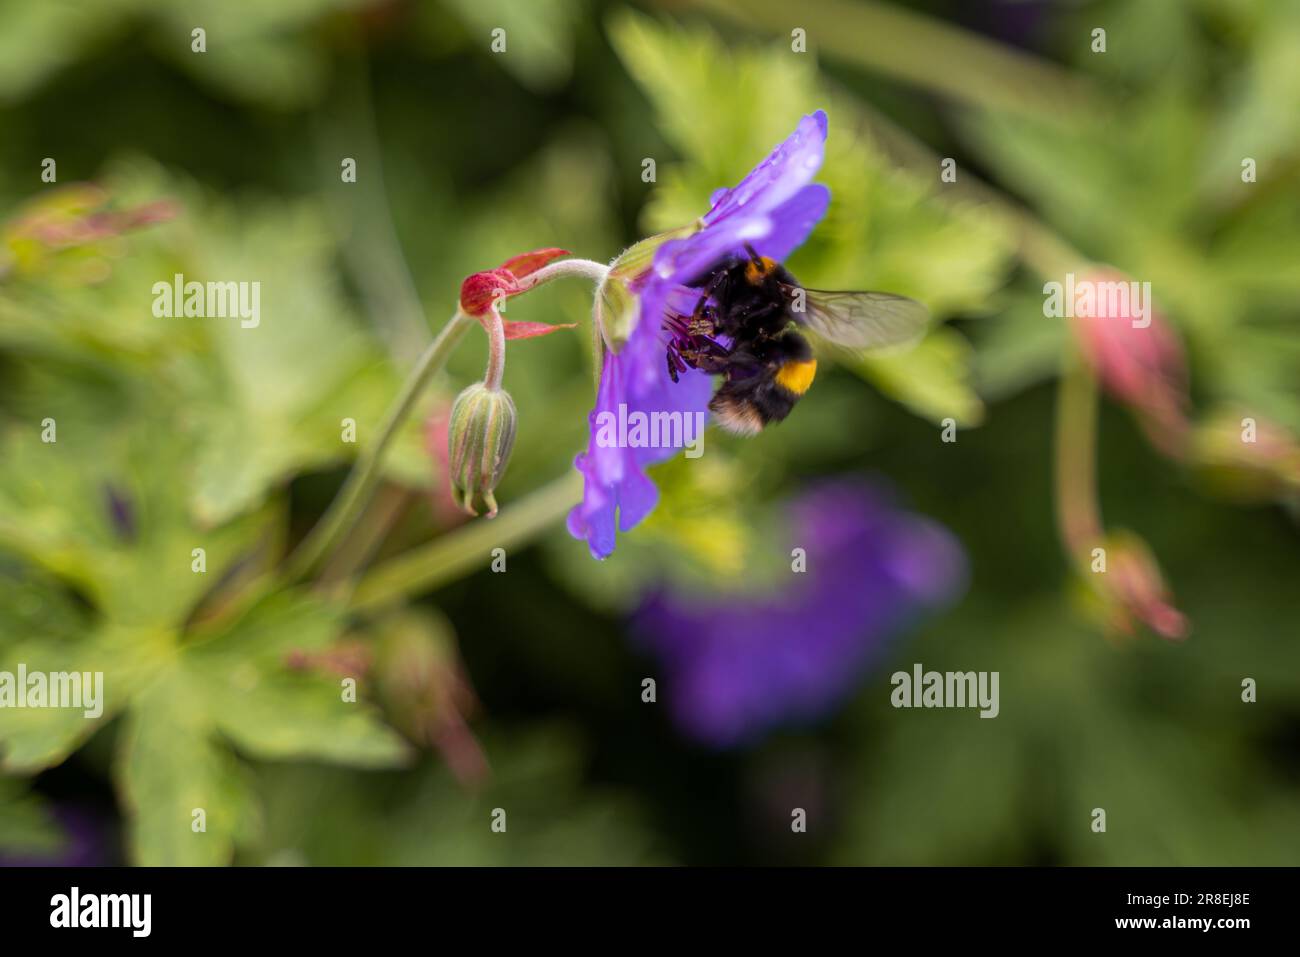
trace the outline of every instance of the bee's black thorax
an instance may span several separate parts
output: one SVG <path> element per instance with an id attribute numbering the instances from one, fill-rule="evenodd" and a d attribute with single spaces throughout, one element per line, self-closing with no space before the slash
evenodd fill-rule
<path id="1" fill-rule="evenodd" d="M 769 260 L 732 259 L 713 275 L 714 288 L 711 296 L 714 306 L 714 323 L 716 331 L 733 339 L 751 339 L 775 337 L 790 324 L 789 303 L 785 289 L 797 285 L 797 280 L 782 266 Z"/>
<path id="2" fill-rule="evenodd" d="M 679 368 L 692 367 L 725 377 L 709 406 L 721 425 L 735 432 L 755 433 L 771 422 L 784 420 L 813 379 L 816 366 L 808 341 L 792 327 L 790 291 L 797 288 L 797 281 L 783 265 L 755 254 L 747 258 L 731 257 L 693 285 L 702 293 L 693 317 L 683 319 L 685 332 L 675 338 L 669 352 L 669 370 L 675 377 Z"/>

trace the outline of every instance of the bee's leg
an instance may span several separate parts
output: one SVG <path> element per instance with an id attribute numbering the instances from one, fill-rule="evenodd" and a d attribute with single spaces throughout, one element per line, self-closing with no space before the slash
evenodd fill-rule
<path id="1" fill-rule="evenodd" d="M 706 307 L 709 300 L 727 280 L 727 275 L 725 271 L 718 271 L 702 289 L 702 293 L 696 304 L 688 324 L 688 332 L 692 335 L 713 335 L 716 331 L 714 322 L 706 313 Z"/>
<path id="2" fill-rule="evenodd" d="M 693 335 L 711 335 L 715 332 L 714 323 L 705 312 L 706 306 L 711 294 L 711 290 L 705 292 L 698 300 L 686 327 L 688 334 Z"/>
<path id="3" fill-rule="evenodd" d="M 718 374 L 726 372 L 728 367 L 727 360 L 723 357 L 706 355 L 692 351 L 683 355 L 693 368 L 708 374 Z"/>
<path id="4" fill-rule="evenodd" d="M 710 374 L 724 373 L 731 366 L 731 351 L 717 343 L 710 340 L 704 340 L 697 348 L 682 350 L 681 354 L 683 359 L 693 367 Z"/>
<path id="5" fill-rule="evenodd" d="M 673 350 L 670 347 L 666 352 L 666 359 L 668 372 L 672 381 L 676 384 L 679 380 L 679 376 L 674 354 Z"/>

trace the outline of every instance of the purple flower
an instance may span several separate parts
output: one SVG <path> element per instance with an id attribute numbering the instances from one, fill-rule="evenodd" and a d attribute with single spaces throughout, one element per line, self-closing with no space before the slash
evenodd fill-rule
<path id="1" fill-rule="evenodd" d="M 639 317 L 620 349 L 606 351 L 595 408 L 591 412 L 589 448 L 574 461 L 584 478 L 584 497 L 567 518 L 571 535 L 586 540 L 594 558 L 607 558 L 615 549 L 616 529 L 627 532 L 653 511 L 658 499 L 658 489 L 645 473 L 645 467 L 673 456 L 677 449 L 612 447 L 597 441 L 602 412 L 618 418 L 620 404 L 628 414 L 680 413 L 687 422 L 694 415 L 706 416 L 712 391 L 712 377 L 698 370 L 682 368 L 675 383 L 667 370 L 667 351 L 677 322 L 690 312 L 700 291 L 686 288 L 732 256 L 742 255 L 747 244 L 761 255 L 780 262 L 802 243 L 828 207 L 829 190 L 810 181 L 821 166 L 828 119 L 822 111 L 803 117 L 795 131 L 733 189 L 721 189 L 712 196 L 711 207 L 690 234 L 660 242 L 649 267 L 631 279 L 630 288 L 639 301 Z"/>
<path id="2" fill-rule="evenodd" d="M 838 479 L 813 488 L 791 503 L 791 548 L 803 548 L 807 566 L 776 591 L 698 599 L 661 590 L 649 597 L 635 615 L 634 629 L 641 645 L 661 660 L 665 673 L 662 685 L 673 721 L 689 736 L 717 748 L 742 744 L 781 724 L 809 722 L 827 714 L 854 689 L 862 674 L 890 637 L 924 612 L 949 602 L 965 585 L 965 558 L 959 544 L 946 529 L 929 519 L 897 508 L 881 485 Z"/>

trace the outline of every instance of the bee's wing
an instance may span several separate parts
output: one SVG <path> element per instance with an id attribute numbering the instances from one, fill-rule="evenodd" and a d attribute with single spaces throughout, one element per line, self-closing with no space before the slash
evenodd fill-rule
<path id="1" fill-rule="evenodd" d="M 925 305 L 909 298 L 889 293 L 866 291 L 826 291 L 784 286 L 791 303 L 790 311 L 795 320 L 828 342 L 851 350 L 868 350 L 909 343 L 920 338 L 928 322 L 929 312 Z"/>

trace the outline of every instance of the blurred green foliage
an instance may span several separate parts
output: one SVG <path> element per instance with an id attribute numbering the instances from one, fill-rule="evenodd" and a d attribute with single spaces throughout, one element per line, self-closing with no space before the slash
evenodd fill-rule
<path id="1" fill-rule="evenodd" d="M 1095 259 L 1152 282 L 1159 306 L 1188 342 L 1198 418 L 1242 407 L 1294 434 L 1300 427 L 1300 118 L 1300 9 L 1288 0 L 1010 5 L 932 1 L 876 34 L 822 43 L 815 25 L 839 22 L 839 2 L 807 3 L 810 53 L 795 55 L 780 11 L 717 0 L 695 5 L 314 0 L 273 3 L 0 1 L 0 624 L 0 667 L 105 671 L 105 716 L 47 709 L 0 712 L 0 854 L 49 852 L 59 841 L 54 809 L 87 804 L 117 816 L 123 859 L 136 863 L 419 864 L 739 862 L 932 863 L 1293 863 L 1300 848 L 1300 699 L 1294 518 L 1268 503 L 1241 510 L 1202 496 L 1193 476 L 1155 455 L 1114 408 L 1101 415 L 1100 490 L 1107 516 L 1142 527 L 1195 629 L 1187 643 L 1107 642 L 1080 615 L 1052 521 L 1052 387 L 1066 339 L 1042 314 L 1042 282 Z M 357 446 L 339 440 L 345 417 L 368 442 L 422 344 L 450 313 L 461 277 L 542 245 L 608 260 L 637 236 L 687 223 L 815 108 L 828 110 L 831 213 L 789 265 L 809 286 L 884 288 L 924 299 L 937 321 L 917 350 L 828 366 L 792 424 L 744 442 L 710 432 L 707 457 L 657 469 L 662 505 L 600 565 L 549 516 L 534 549 L 511 551 L 509 575 L 454 573 L 404 617 L 347 609 L 347 592 L 271 588 L 276 567 L 331 498 Z M 805 479 L 859 470 L 883 472 L 967 545 L 974 579 L 964 603 L 896 648 L 840 716 L 733 755 L 700 752 L 676 736 L 638 690 L 654 666 L 626 646 L 623 619 L 647 587 L 667 579 L 701 591 L 770 581 L 779 499 Z M 521 414 L 516 449 L 499 497 L 506 507 L 569 470 L 592 398 L 584 329 L 511 345 L 505 379 Z M 387 463 L 387 503 L 371 512 L 374 542 L 350 541 L 338 576 L 434 539 L 467 543 L 421 421 L 413 421 Z M 911 664 L 1002 672 L 1002 715 L 890 710 L 886 674 Z M 261 280 L 262 325 L 153 317 L 151 287 L 176 275 Z M 126 215 L 161 200 L 174 216 L 67 245 L 33 238 L 32 225 Z M 591 300 L 575 283 L 511 302 L 510 319 L 583 322 Z M 420 409 L 425 418 L 481 373 L 485 344 L 471 334 Z M 904 70 L 880 50 L 936 49 L 942 17 L 944 62 Z M 787 805 L 813 808 L 807 841 L 791 840 Z M 1025 54 L 994 38 L 1029 16 Z M 362 674 L 358 704 L 340 703 L 340 675 Z M 955 444 L 940 444 L 937 424 L 950 417 L 964 428 Z M 59 185 L 39 182 L 43 157 L 58 158 Z M 958 159 L 958 183 L 939 181 L 938 158 Z M 358 183 L 339 182 L 340 158 L 357 158 Z M 1259 703 L 1241 704 L 1241 678 L 1259 681 Z M 1108 833 L 1089 831 L 1091 808 L 1107 808 Z M 1095 25 L 1108 29 L 1108 53 L 1089 51 Z M 1259 182 L 1241 183 L 1244 156 L 1257 160 Z M 508 832 L 489 830 L 494 808 L 508 810 Z M 205 27 L 207 53 L 191 51 L 193 27 Z M 643 158 L 656 158 L 657 183 L 642 182 Z M 479 747 L 491 773 L 465 773 Z M 506 52 L 490 52 L 495 27 L 507 30 Z"/>

